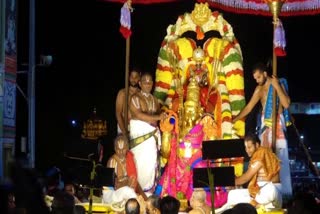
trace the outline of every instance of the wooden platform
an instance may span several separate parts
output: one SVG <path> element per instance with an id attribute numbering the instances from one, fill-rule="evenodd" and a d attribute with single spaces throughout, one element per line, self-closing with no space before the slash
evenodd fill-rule
<path id="1" fill-rule="evenodd" d="M 96 213 L 111 214 L 115 213 L 115 210 L 114 212 L 109 204 L 97 203 L 93 203 L 92 206 L 92 213 Z M 80 205 L 84 207 L 87 213 L 89 210 L 89 204 L 88 202 L 86 203 L 79 203 L 76 205 Z"/>
<path id="2" fill-rule="evenodd" d="M 260 214 L 285 214 L 287 213 L 286 209 L 275 209 L 277 208 L 273 209 L 265 210 L 266 209 L 257 208 L 257 213 Z"/>

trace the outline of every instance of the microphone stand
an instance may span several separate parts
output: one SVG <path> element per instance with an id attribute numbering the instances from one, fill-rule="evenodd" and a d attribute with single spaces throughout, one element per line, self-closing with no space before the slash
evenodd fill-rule
<path id="1" fill-rule="evenodd" d="M 69 158 L 69 159 L 85 161 L 92 162 L 92 170 L 90 174 L 90 179 L 89 196 L 89 203 L 88 214 L 92 214 L 93 200 L 94 181 L 96 174 L 96 166 L 100 164 L 96 164 L 96 162 L 94 158 L 94 154 L 89 154 L 88 157 L 88 159 L 83 158 L 73 157 L 65 155 L 65 157 Z"/>

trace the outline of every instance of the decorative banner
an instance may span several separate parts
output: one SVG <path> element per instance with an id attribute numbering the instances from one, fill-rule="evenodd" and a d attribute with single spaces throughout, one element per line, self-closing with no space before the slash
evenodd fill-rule
<path id="1" fill-rule="evenodd" d="M 5 38 L 4 42 L 5 46 L 5 72 L 16 73 L 17 67 L 17 52 L 16 31 L 16 23 L 17 17 L 16 0 L 6 0 L 5 19 Z"/>
<path id="2" fill-rule="evenodd" d="M 3 86 L 4 86 L 3 82 L 4 70 L 4 66 L 1 62 L 0 65 L 0 112 L 3 112 L 3 98 L 4 92 L 3 94 L 4 89 Z M 3 114 L 0 114 L 0 138 L 2 138 L 3 134 Z M 1 160 L 0 162 L 1 164 Z M 1 176 L 1 172 L 0 174 Z"/>
<path id="3" fill-rule="evenodd" d="M 265 2 L 265 0 L 198 0 L 198 2 L 208 2 L 210 6 L 224 10 L 236 13 L 250 14 L 270 16 L 272 15 L 269 10 L 268 6 Z M 280 16 L 290 16 L 307 15 L 311 15 L 320 14 L 320 0 L 288 0 L 283 4 Z"/>
<path id="4" fill-rule="evenodd" d="M 10 81 L 5 81 L 4 84 L 4 97 L 3 104 L 4 108 L 3 115 L 3 125 L 8 126 L 15 126 L 15 118 L 16 112 L 15 114 L 16 106 L 16 84 Z"/>
<path id="5" fill-rule="evenodd" d="M 6 143 L 12 144 L 15 142 L 16 106 L 16 82 L 17 60 L 17 44 L 16 35 L 17 9 L 16 0 L 6 0 L 5 17 L 5 38 L 4 42 L 5 46 L 5 53 L 4 72 L 2 78 L 3 84 L 3 108 L 1 112 L 2 114 L 2 121 L 3 129 L 2 127 L 3 135 L 3 142 Z"/>
<path id="6" fill-rule="evenodd" d="M 17 49 L 16 44 L 17 46 L 16 39 L 16 11 L 16 0 L 6 0 L 6 9 L 5 14 L 6 12 L 5 19 L 5 52 L 6 56 L 12 56 L 16 57 L 17 53 Z"/>
<path id="7" fill-rule="evenodd" d="M 15 133 L 16 127 L 15 128 L 16 110 L 16 86 L 13 82 L 5 80 L 4 84 L 4 88 L 3 109 L 3 142 L 6 143 L 14 143 L 15 141 L 15 137 L 16 131 Z"/>
<path id="8" fill-rule="evenodd" d="M 13 56 L 5 55 L 5 69 L 4 67 L 5 73 L 5 79 L 9 79 L 8 78 L 15 82 L 16 77 L 17 65 L 17 60 L 16 56 Z"/>
<path id="9" fill-rule="evenodd" d="M 3 82 L 4 70 L 4 66 L 0 61 L 0 102 L 2 102 L 3 94 Z"/>

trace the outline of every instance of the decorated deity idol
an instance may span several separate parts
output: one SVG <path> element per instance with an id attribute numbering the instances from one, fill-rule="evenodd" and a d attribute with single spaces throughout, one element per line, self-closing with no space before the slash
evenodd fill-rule
<path id="1" fill-rule="evenodd" d="M 213 115 L 217 124 L 218 130 L 217 134 L 219 139 L 227 139 L 243 137 L 244 135 L 245 125 L 244 121 L 238 121 L 233 124 L 232 119 L 243 109 L 245 105 L 242 52 L 239 44 L 233 33 L 232 27 L 222 16 L 218 11 L 211 12 L 207 4 L 199 3 L 195 3 L 195 9 L 190 13 L 186 13 L 178 18 L 177 22 L 167 28 L 167 34 L 160 48 L 156 73 L 156 78 L 154 94 L 158 99 L 162 106 L 177 111 L 180 102 L 178 100 L 181 95 L 185 98 L 186 94 L 186 88 L 189 82 L 191 76 L 194 76 L 200 87 L 200 102 L 205 112 Z M 192 38 L 186 37 L 184 33 L 188 31 L 196 32 L 197 38 Z M 206 37 L 206 34 L 214 31 L 220 33 L 220 37 Z"/>
<path id="2" fill-rule="evenodd" d="M 167 29 L 167 34 L 160 48 L 156 73 L 154 95 L 170 117 L 160 122 L 160 127 L 162 134 L 161 156 L 164 172 L 157 188 L 157 193 L 163 196 L 168 194 L 176 197 L 181 200 L 189 200 L 193 191 L 193 184 L 192 180 L 193 168 L 200 167 L 208 167 L 207 162 L 202 160 L 202 144 L 207 140 L 240 138 L 244 136 L 245 121 L 238 121 L 232 124 L 232 119 L 242 110 L 245 104 L 242 58 L 240 46 L 233 33 L 232 28 L 219 12 L 213 12 L 209 9 L 208 4 L 196 3 L 193 11 L 180 16 L 174 25 L 170 25 Z M 226 203 L 226 191 L 216 191 L 215 199 L 214 206 L 218 207 Z M 205 34 L 211 31 L 219 32 L 220 37 L 209 37 Z M 196 33 L 196 38 L 188 38 L 185 34 L 188 30 Z M 210 194 L 207 201 L 211 206 Z M 242 166 L 235 168 L 241 170 Z M 243 171 L 235 173 L 240 175 Z"/>

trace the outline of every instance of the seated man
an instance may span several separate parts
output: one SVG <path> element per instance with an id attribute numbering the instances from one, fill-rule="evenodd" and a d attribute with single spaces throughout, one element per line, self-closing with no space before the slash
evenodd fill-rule
<path id="1" fill-rule="evenodd" d="M 148 198 L 146 202 L 146 212 L 149 214 L 160 214 L 160 200 L 161 200 L 160 196 L 153 194 L 149 196 L 148 197 Z"/>
<path id="2" fill-rule="evenodd" d="M 128 214 L 140 214 L 140 205 L 137 199 L 133 198 L 131 198 L 126 202 L 125 207 L 125 213 Z"/>
<path id="3" fill-rule="evenodd" d="M 115 180 L 114 187 L 115 191 L 108 189 L 103 191 L 103 203 L 112 203 L 123 202 L 131 198 L 136 198 L 138 194 L 144 194 L 139 185 L 137 181 L 137 174 L 133 155 L 128 149 L 129 147 L 127 138 L 123 134 L 119 134 L 115 139 L 114 144 L 115 154 L 111 156 L 107 163 L 107 167 L 114 168 L 115 170 Z"/>
<path id="4" fill-rule="evenodd" d="M 211 212 L 211 207 L 206 204 L 206 194 L 205 190 L 201 189 L 195 189 L 190 199 L 190 204 L 192 208 L 193 209 L 189 211 L 189 214 L 210 214 Z"/>
<path id="5" fill-rule="evenodd" d="M 64 186 L 64 191 L 68 193 L 74 197 L 75 204 L 80 203 L 81 203 L 81 202 L 76 195 L 75 185 L 71 182 L 70 183 L 66 183 Z"/>
<path id="6" fill-rule="evenodd" d="M 223 214 L 244 214 L 242 213 L 249 214 L 258 214 L 258 212 L 254 206 L 248 203 L 238 203 L 238 204 L 231 208 L 223 212 Z"/>
<path id="7" fill-rule="evenodd" d="M 247 153 L 250 158 L 250 162 L 247 171 L 241 176 L 236 178 L 235 183 L 237 185 L 242 185 L 249 182 L 248 189 L 235 189 L 230 191 L 228 195 L 228 199 L 227 203 L 220 209 L 229 207 L 239 203 L 250 203 L 255 206 L 262 205 L 266 208 L 281 208 L 282 202 L 282 198 L 279 187 L 280 187 L 279 182 L 280 161 L 270 148 L 264 147 L 260 147 L 260 142 L 259 137 L 253 134 L 249 134 L 244 138 L 245 148 Z"/>
<path id="8" fill-rule="evenodd" d="M 162 197 L 160 201 L 160 213 L 167 214 L 178 214 L 179 212 L 180 207 L 180 203 L 178 199 L 169 195 Z"/>

